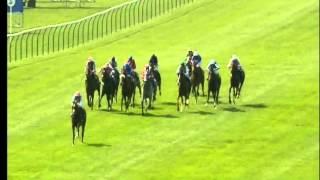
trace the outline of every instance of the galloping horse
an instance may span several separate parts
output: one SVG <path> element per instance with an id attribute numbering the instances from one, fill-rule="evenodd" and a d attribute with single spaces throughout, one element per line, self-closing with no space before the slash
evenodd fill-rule
<path id="1" fill-rule="evenodd" d="M 211 71 L 211 73 L 209 73 L 210 77 L 209 75 L 208 84 L 208 88 L 207 103 L 209 103 L 210 92 L 212 92 L 213 100 L 213 104 L 215 108 L 217 104 L 218 106 L 218 101 L 220 88 L 221 84 L 221 78 L 218 72 Z"/>
<path id="2" fill-rule="evenodd" d="M 113 98 L 115 94 L 116 88 L 116 78 L 112 77 L 110 74 L 105 72 L 102 77 L 103 87 L 102 86 L 102 91 L 100 99 L 100 102 L 105 93 L 106 94 L 107 104 L 107 108 L 108 110 L 112 110 Z"/>
<path id="3" fill-rule="evenodd" d="M 82 127 L 81 134 L 81 141 L 83 142 L 85 128 L 86 122 L 86 113 L 85 109 L 81 108 L 78 104 L 74 102 L 72 108 L 71 120 L 72 122 L 72 142 L 74 145 L 75 133 L 75 128 L 77 128 L 77 133 L 79 137 L 79 130 L 80 126 Z"/>
<path id="4" fill-rule="evenodd" d="M 156 100 L 157 88 L 158 86 L 159 92 L 160 97 L 161 95 L 161 76 L 159 71 L 155 69 L 154 65 L 152 65 L 151 68 L 151 74 L 152 72 L 154 79 L 155 77 L 156 83 L 156 87 L 153 88 L 153 98 L 154 102 Z"/>
<path id="5" fill-rule="evenodd" d="M 242 88 L 245 78 L 245 73 L 243 69 L 239 70 L 236 66 L 232 66 L 230 82 L 229 93 L 229 102 L 231 105 L 231 88 L 233 91 L 233 98 L 232 100 L 235 105 L 235 99 L 240 97 L 241 88 Z"/>
<path id="6" fill-rule="evenodd" d="M 132 82 L 132 78 L 126 75 L 123 74 L 120 76 L 122 89 L 121 107 L 121 112 L 123 108 L 123 101 L 125 104 L 125 110 L 127 113 L 131 100 L 131 99 L 134 93 L 134 90 L 135 86 L 133 80 Z"/>
<path id="7" fill-rule="evenodd" d="M 177 111 L 182 111 L 182 105 L 188 106 L 189 97 L 191 89 L 191 85 L 188 81 L 187 77 L 186 77 L 181 69 L 179 71 L 178 78 L 179 86 L 178 90 L 177 105 Z M 181 105 L 180 102 L 180 98 L 181 100 Z"/>
<path id="8" fill-rule="evenodd" d="M 192 67 L 191 76 L 192 92 L 194 94 L 196 101 L 197 104 L 199 93 L 199 88 L 200 84 L 201 84 L 203 96 L 204 96 L 204 71 L 200 68 L 202 67 L 196 67 L 194 64 Z"/>
<path id="9" fill-rule="evenodd" d="M 118 91 L 120 80 L 120 75 L 119 71 L 115 68 L 114 67 L 115 74 L 114 72 L 115 83 L 115 87 L 114 96 L 113 97 L 115 98 L 115 102 L 117 102 L 117 97 Z"/>
<path id="10" fill-rule="evenodd" d="M 154 94 L 153 96 L 154 91 L 154 87 L 153 83 L 154 83 L 152 78 L 148 78 L 147 81 L 144 82 L 143 87 L 142 97 L 141 106 L 142 110 L 142 114 L 143 116 L 145 111 L 146 113 L 148 108 L 149 110 L 151 107 L 151 105 L 153 100 Z"/>
<path id="11" fill-rule="evenodd" d="M 92 73 L 93 74 L 87 75 L 87 77 L 86 82 L 85 82 L 87 98 L 88 106 L 91 107 L 91 111 L 93 109 L 94 99 L 94 93 L 97 89 L 98 93 L 98 97 L 100 97 L 100 82 L 98 76 Z M 99 100 L 99 107 L 101 107 L 100 100 L 100 98 L 98 98 Z"/>
<path id="12" fill-rule="evenodd" d="M 136 87 L 138 87 L 140 96 L 141 96 L 141 85 L 139 77 L 140 76 L 136 73 L 138 72 L 133 71 L 134 75 L 133 78 L 135 79 L 133 83 L 134 83 L 133 93 L 132 98 L 132 104 L 131 104 L 133 108 L 135 105 L 135 101 Z"/>

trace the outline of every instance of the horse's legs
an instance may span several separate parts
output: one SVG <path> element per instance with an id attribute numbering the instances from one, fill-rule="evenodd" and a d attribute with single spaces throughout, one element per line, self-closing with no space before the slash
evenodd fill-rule
<path id="1" fill-rule="evenodd" d="M 134 109 L 135 103 L 135 89 L 134 92 L 132 96 L 133 96 L 132 99 L 132 106 Z M 140 93 L 140 95 L 141 95 L 141 94 Z"/>
<path id="2" fill-rule="evenodd" d="M 235 105 L 236 92 L 236 88 L 233 88 L 233 102 Z"/>
<path id="3" fill-rule="evenodd" d="M 91 98 L 92 96 L 91 101 L 91 110 L 93 110 L 94 102 L 94 91 L 93 91 L 92 95 Z"/>
<path id="4" fill-rule="evenodd" d="M 87 92 L 87 103 L 90 108 L 91 103 L 90 105 L 90 96 L 88 92 L 88 89 Z"/>
<path id="5" fill-rule="evenodd" d="M 215 108 L 217 104 L 217 98 L 216 100 L 217 96 L 217 92 L 216 89 L 214 89 L 212 94 L 213 96 L 213 104 Z"/>
<path id="6" fill-rule="evenodd" d="M 100 109 L 101 105 L 101 99 L 99 98 L 100 96 L 100 83 L 97 90 L 98 90 L 98 96 L 99 104 L 98 106 Z"/>
<path id="7" fill-rule="evenodd" d="M 83 144 L 84 135 L 85 127 L 86 123 L 84 122 L 82 126 L 82 139 L 81 140 Z"/>
<path id="8" fill-rule="evenodd" d="M 75 127 L 72 123 L 72 143 L 74 146 L 75 133 Z"/>
<path id="9" fill-rule="evenodd" d="M 208 92 L 207 99 L 207 103 L 209 103 L 210 91 L 210 85 L 208 85 Z"/>
<path id="10" fill-rule="evenodd" d="M 230 86 L 229 89 L 229 104 L 231 104 L 231 90 L 232 86 Z"/>
<path id="11" fill-rule="evenodd" d="M 159 90 L 159 94 L 161 97 L 161 81 L 159 81 L 158 86 Z"/>
<path id="12" fill-rule="evenodd" d="M 121 101 L 121 112 L 123 109 L 123 101 L 124 99 L 122 94 Z"/>
<path id="13" fill-rule="evenodd" d="M 202 82 L 201 85 L 203 96 L 205 96 L 204 91 L 204 82 Z"/>
<path id="14" fill-rule="evenodd" d="M 177 103 L 177 111 L 181 110 L 180 109 L 180 99 L 179 101 L 180 96 L 178 94 Z"/>

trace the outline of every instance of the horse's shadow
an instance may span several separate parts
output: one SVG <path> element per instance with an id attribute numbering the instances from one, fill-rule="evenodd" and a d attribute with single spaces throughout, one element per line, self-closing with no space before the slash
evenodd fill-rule
<path id="1" fill-rule="evenodd" d="M 148 117 L 163 118 L 177 118 L 179 117 L 171 114 L 153 114 L 149 112 L 146 112 L 143 116 L 141 113 L 127 112 L 121 111 L 117 111 L 119 112 L 114 112 L 117 114 L 127 116 L 133 116 Z"/>
<path id="2" fill-rule="evenodd" d="M 234 112 L 245 112 L 245 110 L 240 109 L 236 107 L 223 107 L 222 109 L 223 111 Z"/>
<path id="3" fill-rule="evenodd" d="M 205 111 L 200 111 L 202 110 L 199 111 L 187 112 L 193 114 L 206 115 L 212 115 L 216 113 Z"/>
<path id="4" fill-rule="evenodd" d="M 256 104 L 247 104 L 241 105 L 245 107 L 260 109 L 261 108 L 265 108 L 268 106 L 263 103 L 258 103 Z"/>
<path id="5" fill-rule="evenodd" d="M 172 106 L 176 106 L 178 104 L 175 102 L 161 102 L 161 104 L 166 105 Z"/>
<path id="6" fill-rule="evenodd" d="M 110 147 L 112 146 L 107 144 L 101 143 L 85 143 L 87 146 L 100 148 L 105 147 Z"/>

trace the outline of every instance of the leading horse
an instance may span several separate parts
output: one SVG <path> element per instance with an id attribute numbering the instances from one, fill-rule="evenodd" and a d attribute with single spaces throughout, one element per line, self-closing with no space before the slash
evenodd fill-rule
<path id="1" fill-rule="evenodd" d="M 73 102 L 72 109 L 71 119 L 72 125 L 72 144 L 74 145 L 75 134 L 75 130 L 77 129 L 77 133 L 79 137 L 79 132 L 80 126 L 82 127 L 81 134 L 81 140 L 83 144 L 83 142 L 84 134 L 86 122 L 86 113 L 85 109 L 81 107 L 75 102 Z"/>

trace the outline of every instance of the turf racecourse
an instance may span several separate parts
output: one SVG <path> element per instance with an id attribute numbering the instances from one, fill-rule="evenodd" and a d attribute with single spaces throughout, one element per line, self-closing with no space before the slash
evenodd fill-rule
<path id="1" fill-rule="evenodd" d="M 319 175 L 319 54 L 319 5 L 317 1 L 247 1 L 199 0 L 193 4 L 147 23 L 114 35 L 106 39 L 58 54 L 8 65 L 8 179 L 318 179 Z M 84 82 L 82 78 L 86 58 L 90 55 L 96 58 L 98 66 L 104 65 L 105 59 L 115 55 L 121 65 L 130 54 L 136 58 L 139 73 L 153 52 L 159 56 L 161 74 L 164 80 L 162 95 L 147 116 L 141 118 L 139 106 L 126 113 L 120 112 L 119 103 L 114 106 L 114 112 L 107 112 L 105 98 L 101 110 L 87 108 L 88 116 L 84 145 L 77 140 L 75 146 L 71 145 L 70 100 L 74 91 L 79 90 L 84 94 Z M 221 66 L 222 85 L 220 96 L 221 104 L 215 111 L 211 105 L 206 106 L 204 96 L 196 105 L 193 97 L 189 108 L 181 113 L 176 111 L 175 105 L 177 90 L 175 70 L 189 48 L 198 49 L 204 58 L 203 67 L 207 64 L 210 58 L 215 58 Z M 227 104 L 229 75 L 226 66 L 232 53 L 238 54 L 246 71 L 246 79 L 241 98 L 235 105 Z"/>

